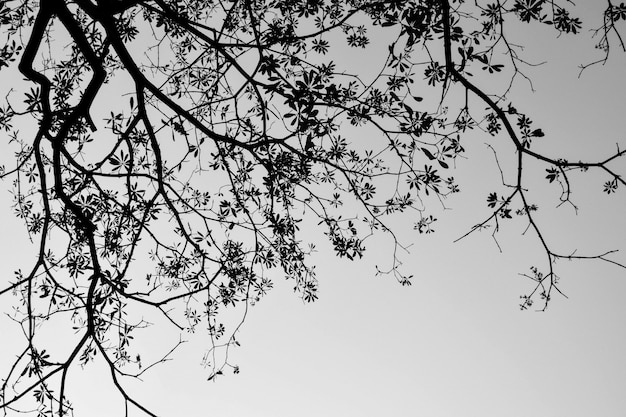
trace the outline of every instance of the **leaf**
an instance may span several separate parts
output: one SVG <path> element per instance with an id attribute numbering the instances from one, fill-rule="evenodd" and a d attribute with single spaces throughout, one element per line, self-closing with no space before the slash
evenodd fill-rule
<path id="1" fill-rule="evenodd" d="M 546 169 L 546 171 L 548 174 L 547 176 L 546 174 L 546 179 L 548 179 L 550 183 L 551 183 L 557 179 L 559 175 L 559 171 L 555 168 L 548 168 L 550 169 Z"/>
<path id="2" fill-rule="evenodd" d="M 421 148 L 421 149 L 424 153 L 429 159 L 430 160 L 434 160 L 435 158 L 435 157 L 429 150 L 425 148 Z"/>
<path id="3" fill-rule="evenodd" d="M 531 135 L 535 137 L 544 137 L 545 135 L 542 129 L 534 129 L 536 130 L 532 131 Z"/>
<path id="4" fill-rule="evenodd" d="M 486 65 L 488 64 L 488 59 L 486 55 L 474 55 L 474 59 L 475 58 L 482 63 Z"/>
<path id="5" fill-rule="evenodd" d="M 112 168 L 114 171 L 120 169 L 122 164 L 120 160 L 119 160 L 117 156 L 114 155 L 109 158 L 109 163 L 114 166 Z"/>

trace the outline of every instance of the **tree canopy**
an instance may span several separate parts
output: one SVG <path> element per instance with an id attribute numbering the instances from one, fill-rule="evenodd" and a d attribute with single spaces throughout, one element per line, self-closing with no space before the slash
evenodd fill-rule
<path id="1" fill-rule="evenodd" d="M 137 402 L 125 389 L 126 378 L 137 377 L 171 356 L 181 339 L 165 340 L 161 358 L 145 364 L 133 343 L 149 323 L 142 316 L 147 310 L 157 315 L 178 334 L 207 331 L 212 344 L 204 359 L 210 378 L 238 368 L 228 362 L 228 348 L 238 344 L 236 334 L 247 313 L 273 286 L 272 278 L 285 276 L 305 302 L 317 300 L 318 280 L 307 259 L 317 244 L 308 231 L 318 229 L 338 257 L 354 260 L 363 257 L 368 243 L 380 235 L 391 236 L 390 263 L 376 272 L 393 276 L 403 285 L 411 285 L 412 272 L 401 268 L 403 244 L 386 220 L 403 212 L 418 235 L 433 233 L 437 209 L 462 189 L 453 176 L 456 161 L 464 156 L 468 131 L 508 143 L 516 180 L 486 195 L 485 215 L 465 236 L 488 228 L 495 238 L 505 222 L 519 217 L 546 255 L 525 275 L 532 283 L 520 306 L 525 310 L 538 300 L 543 309 L 559 289 L 556 260 L 590 258 L 624 267 L 613 251 L 594 254 L 571 254 L 552 247 L 535 215 L 541 204 L 529 196 L 528 170 L 538 170 L 555 189 L 554 202 L 575 209 L 571 196 L 575 172 L 601 176 L 606 194 L 621 192 L 626 183 L 619 169 L 626 150 L 609 148 L 601 161 L 571 160 L 536 150 L 537 142 L 549 140 L 550 130 L 532 122 L 532 110 L 519 107 L 510 93 L 515 83 L 533 87 L 521 39 L 509 39 L 509 26 L 524 24 L 528 31 L 548 25 L 556 36 L 588 36 L 572 2 L 555 0 L 508 0 L 491 2 L 452 0 L 40 0 L 4 0 L 0 2 L 0 68 L 4 79 L 12 78 L 0 110 L 0 123 L 7 151 L 0 176 L 11 183 L 14 211 L 37 250 L 32 265 L 18 266 L 14 277 L 0 281 L 2 303 L 13 302 L 10 316 L 22 332 L 24 340 L 0 386 L 0 408 L 6 412 L 34 410 L 33 415 L 72 415 L 71 399 L 64 394 L 68 371 L 99 358 L 110 368 L 111 381 L 127 403 L 151 416 L 150 405 Z M 600 56 L 583 64 L 581 71 L 608 60 L 611 49 L 626 50 L 619 29 L 626 17 L 626 5 L 607 2 L 599 10 L 601 25 L 593 30 Z M 48 334 L 56 325 L 74 332 L 60 353 L 49 353 L 58 342 Z M 503 155 L 494 151 L 497 167 Z"/>

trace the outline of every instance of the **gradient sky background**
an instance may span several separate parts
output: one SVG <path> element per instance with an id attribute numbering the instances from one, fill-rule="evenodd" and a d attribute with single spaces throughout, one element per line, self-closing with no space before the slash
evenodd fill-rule
<path id="1" fill-rule="evenodd" d="M 242 367 L 239 375 L 228 374 L 210 383 L 199 366 L 204 347 L 189 342 L 171 361 L 158 367 L 133 392 L 159 415 L 239 417 L 336 416 L 518 417 L 532 415 L 542 417 L 624 416 L 626 412 L 626 306 L 626 271 L 598 261 L 558 262 L 562 288 L 569 300 L 556 295 L 547 312 L 519 311 L 519 297 L 531 289 L 531 283 L 517 274 L 545 261 L 532 234 L 522 235 L 526 224 L 520 221 L 508 223 L 499 237 L 501 254 L 488 233 L 475 234 L 455 244 L 451 243 L 486 216 L 486 193 L 498 190 L 499 173 L 486 142 L 498 144 L 487 136 L 471 134 L 465 140 L 469 159 L 459 162 L 455 173 L 463 192 L 446 203 L 453 209 L 441 214 L 434 236 L 415 236 L 404 223 L 397 223 L 405 242 L 415 242 L 404 259 L 405 270 L 415 274 L 412 287 L 402 287 L 390 277 L 374 277 L 374 265 L 383 265 L 389 258 L 387 241 L 370 242 L 365 261 L 354 263 L 339 261 L 322 244 L 314 258 L 320 283 L 320 301 L 306 305 L 291 291 L 292 284 L 276 278 L 274 290 L 252 309 L 238 337 L 243 346 L 231 352 L 232 362 Z M 547 133 L 536 149 L 573 159 L 600 160 L 614 152 L 616 143 L 626 147 L 626 80 L 623 75 L 626 58 L 615 50 L 606 66 L 592 66 L 579 80 L 577 66 L 597 57 L 587 34 L 545 42 L 544 35 L 554 40 L 554 34 L 532 26 L 519 26 L 518 43 L 524 43 L 529 61 L 549 61 L 544 66 L 527 71 L 537 91 L 531 94 L 526 83 L 518 82 L 511 98 Z M 559 187 L 540 184 L 536 195 L 541 209 L 537 216 L 549 239 L 560 252 L 597 253 L 624 247 L 626 194 L 624 189 L 611 197 L 601 192 L 605 177 L 592 173 L 576 177 L 573 197 L 581 211 L 576 215 L 568 206 L 557 209 Z M 74 367 L 68 389 L 75 403 L 77 416 L 105 417 L 123 415 L 121 398 L 110 389 L 108 374 L 99 362 L 82 371 Z M 20 222 L 11 215 L 9 194 L 2 192 L 3 237 L 0 241 L 0 270 L 8 282 L 17 267 L 28 268 L 31 258 Z M 12 357 L 10 323 L 4 315 L 0 319 L 2 357 Z M 590 9 L 581 13 L 587 29 L 594 25 Z M 537 166 L 537 178 L 541 181 L 546 167 Z M 154 339 L 137 343 L 150 349 Z M 0 358 L 0 372 L 7 366 Z M 6 294 L 0 305 L 8 305 Z M 625 254 L 615 258 L 624 262 Z"/>

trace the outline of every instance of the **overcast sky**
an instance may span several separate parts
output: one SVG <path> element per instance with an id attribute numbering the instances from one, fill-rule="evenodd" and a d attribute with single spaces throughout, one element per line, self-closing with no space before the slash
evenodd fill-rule
<path id="1" fill-rule="evenodd" d="M 519 311 L 519 299 L 532 285 L 518 274 L 545 261 L 531 232 L 523 237 L 524 222 L 510 222 L 500 236 L 501 254 L 488 233 L 475 234 L 455 244 L 451 243 L 487 215 L 485 197 L 498 184 L 499 174 L 484 136 L 470 135 L 466 144 L 469 159 L 459 162 L 455 173 L 464 192 L 446 203 L 452 209 L 442 214 L 431 237 L 400 232 L 413 245 L 403 257 L 404 270 L 415 274 L 412 287 L 401 287 L 392 277 L 374 277 L 375 267 L 389 261 L 388 240 L 370 243 L 365 261 L 354 263 L 336 260 L 322 244 L 314 259 L 320 284 L 320 300 L 306 306 L 292 291 L 292 284 L 278 279 L 274 290 L 252 309 L 238 337 L 243 346 L 231 351 L 231 361 L 242 368 L 238 375 L 228 374 L 209 383 L 199 363 L 205 348 L 200 337 L 183 347 L 173 360 L 154 369 L 143 384 L 129 384 L 138 398 L 160 415 L 239 417 L 336 416 L 518 417 L 532 415 L 542 417 L 622 416 L 626 407 L 626 339 L 626 271 L 597 261 L 558 262 L 562 289 L 569 298 L 556 296 L 546 312 Z M 516 85 L 514 99 L 547 134 L 539 149 L 573 159 L 600 159 L 614 152 L 616 142 L 626 147 L 626 80 L 623 76 L 626 59 L 616 52 L 605 66 L 591 67 L 579 80 L 577 66 L 595 58 L 583 36 L 544 43 L 541 30 L 520 39 L 536 61 L 549 60 L 548 64 L 530 71 L 537 93 L 531 93 L 523 81 Z M 536 195 L 541 207 L 538 217 L 555 247 L 565 254 L 576 249 L 593 253 L 624 247 L 626 194 L 623 189 L 614 197 L 602 193 L 603 175 L 576 177 L 574 199 L 581 209 L 577 216 L 568 206 L 555 210 L 559 189 L 541 186 Z M 83 371 L 73 367 L 68 388 L 79 416 L 105 417 L 122 415 L 122 400 L 112 391 L 103 364 L 97 362 Z M 3 191 L 3 236 L 0 240 L 1 270 L 8 282 L 16 268 L 28 269 L 31 260 L 19 221 L 10 215 L 10 196 Z M 13 355 L 8 319 L 0 318 L 2 359 Z M 150 351 L 153 340 L 136 342 Z M 538 178 L 543 177 L 545 167 L 537 166 Z M 397 227 L 406 232 L 411 225 L 398 223 Z M 5 295 L 0 305 L 9 304 Z M 0 358 L 0 372 L 6 363 Z"/>

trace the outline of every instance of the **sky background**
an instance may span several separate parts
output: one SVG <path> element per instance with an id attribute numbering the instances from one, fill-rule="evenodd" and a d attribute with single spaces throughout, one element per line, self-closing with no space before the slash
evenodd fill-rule
<path id="1" fill-rule="evenodd" d="M 435 235 L 421 236 L 409 233 L 413 224 L 399 218 L 396 225 L 404 241 L 415 243 L 403 257 L 405 271 L 415 274 L 412 287 L 401 287 L 392 277 L 374 276 L 375 266 L 389 261 L 389 242 L 383 238 L 370 243 L 364 261 L 354 263 L 338 260 L 321 244 L 314 260 L 320 285 L 320 300 L 306 305 L 292 291 L 292 284 L 276 278 L 274 290 L 250 311 L 238 338 L 243 345 L 231 352 L 231 361 L 241 367 L 240 375 L 227 374 L 209 383 L 199 364 L 205 348 L 201 343 L 186 343 L 173 360 L 154 369 L 143 384 L 130 384 L 138 398 L 161 416 L 279 417 L 286 416 L 349 416 L 512 417 L 532 415 L 542 417 L 623 416 L 626 411 L 626 339 L 626 271 L 599 261 L 558 262 L 561 288 L 569 298 L 556 296 L 546 312 L 519 311 L 519 296 L 531 290 L 531 283 L 520 276 L 532 265 L 545 266 L 537 241 L 521 221 L 509 223 L 500 235 L 501 254 L 488 233 L 475 234 L 455 244 L 451 243 L 486 216 L 486 193 L 498 190 L 499 173 L 486 143 L 497 143 L 484 135 L 467 136 L 468 160 L 458 162 L 455 174 L 463 192 L 446 203 L 451 209 L 439 216 Z M 527 72 L 534 81 L 535 94 L 520 80 L 513 92 L 514 101 L 547 133 L 537 149 L 573 159 L 600 160 L 614 152 L 616 142 L 626 147 L 624 54 L 614 53 L 606 65 L 589 68 L 579 80 L 577 65 L 593 60 L 593 46 L 584 35 L 544 43 L 544 31 L 533 29 L 518 32 L 530 58 L 549 63 Z M 624 247 L 626 192 L 609 197 L 601 191 L 607 178 L 590 172 L 575 179 L 573 199 L 581 208 L 577 215 L 568 206 L 555 210 L 559 194 L 558 186 L 539 185 L 535 195 L 541 207 L 537 217 L 558 252 L 597 253 Z M 76 407 L 76 415 L 98 417 L 123 415 L 121 398 L 110 389 L 108 374 L 98 361 L 83 371 L 74 367 L 68 388 Z M 11 216 L 9 194 L 2 192 L 3 237 L 0 241 L 0 268 L 8 282 L 17 266 L 27 270 L 32 260 L 20 221 Z M 6 316 L 0 317 L 0 358 L 12 357 L 14 336 Z M 536 165 L 537 179 L 541 180 L 547 167 Z M 137 342 L 150 351 L 154 339 Z M 7 366 L 1 359 L 0 372 Z M 6 294 L 0 303 L 8 305 Z"/>

